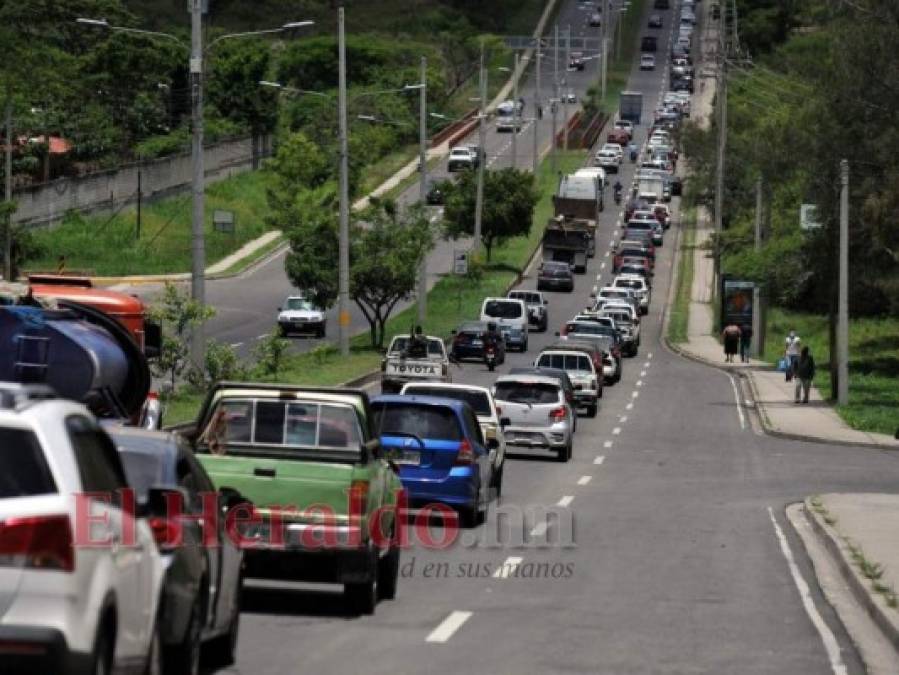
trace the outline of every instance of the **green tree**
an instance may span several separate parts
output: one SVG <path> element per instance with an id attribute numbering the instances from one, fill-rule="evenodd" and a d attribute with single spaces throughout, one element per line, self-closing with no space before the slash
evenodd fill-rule
<path id="1" fill-rule="evenodd" d="M 338 289 L 338 234 L 337 199 L 333 187 L 324 186 L 314 190 L 306 190 L 299 193 L 292 208 L 273 217 L 289 238 L 290 249 L 285 260 L 285 270 L 292 284 L 301 290 L 312 303 L 323 308 L 329 308 L 336 302 Z"/>
<path id="2" fill-rule="evenodd" d="M 150 316 L 164 327 L 161 354 L 152 364 L 153 373 L 160 377 L 168 377 L 170 381 L 170 393 L 174 394 L 177 386 L 178 378 L 188 369 L 190 347 L 189 343 L 190 333 L 193 328 L 206 322 L 216 314 L 213 307 L 201 305 L 192 299 L 187 292 L 181 290 L 171 282 L 167 282 L 161 300 L 150 309 Z"/>
<path id="3" fill-rule="evenodd" d="M 400 210 L 391 202 L 383 202 L 370 207 L 361 216 L 361 221 L 354 225 L 351 240 L 351 267 L 350 294 L 370 325 L 371 345 L 376 348 L 383 347 L 385 324 L 398 302 L 409 298 L 415 290 L 419 266 L 434 244 L 434 234 L 428 215 L 422 206 L 417 204 Z"/>
<path id="4" fill-rule="evenodd" d="M 512 237 L 528 235 L 532 226 L 534 209 L 539 198 L 533 177 L 529 172 L 513 168 L 505 168 L 495 171 L 485 171 L 481 239 L 489 261 L 494 246 Z M 444 223 L 446 236 L 453 239 L 474 234 L 477 181 L 477 174 L 473 171 L 462 172 L 458 182 L 445 181 L 442 186 L 445 191 Z"/>
<path id="5" fill-rule="evenodd" d="M 276 380 L 286 358 L 290 344 L 288 340 L 284 338 L 276 327 L 271 333 L 258 343 L 254 350 L 254 356 L 257 362 L 257 367 L 265 377 L 270 377 Z"/>

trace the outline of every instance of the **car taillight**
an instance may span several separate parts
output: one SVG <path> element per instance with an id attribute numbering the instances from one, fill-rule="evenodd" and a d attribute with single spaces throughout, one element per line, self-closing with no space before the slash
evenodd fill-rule
<path id="1" fill-rule="evenodd" d="M 0 522 L 0 565 L 70 572 L 74 571 L 74 551 L 72 531 L 68 515 L 47 515 L 43 516 L 10 518 Z"/>
<path id="2" fill-rule="evenodd" d="M 476 457 L 472 446 L 467 439 L 463 439 L 460 444 L 454 464 L 457 465 L 470 465 L 476 463 Z"/>
<path id="3" fill-rule="evenodd" d="M 369 490 L 369 481 L 361 479 L 351 480 L 350 491 L 351 502 L 358 503 L 363 505 L 367 502 Z"/>
<path id="4" fill-rule="evenodd" d="M 382 372 L 385 372 L 386 370 L 386 359 L 382 359 L 381 361 L 380 368 Z"/>
<path id="5" fill-rule="evenodd" d="M 568 329 L 567 325 L 563 325 L 560 330 L 560 336 L 566 336 L 568 332 Z"/>
<path id="6" fill-rule="evenodd" d="M 168 518 L 162 517 L 153 517 L 147 520 L 159 552 L 169 552 L 175 549 L 181 538 L 181 530 L 179 525 Z"/>
<path id="7" fill-rule="evenodd" d="M 554 409 L 549 412 L 549 417 L 551 421 L 556 422 L 560 422 L 565 420 L 566 416 L 566 410 L 564 407 L 560 407 Z"/>

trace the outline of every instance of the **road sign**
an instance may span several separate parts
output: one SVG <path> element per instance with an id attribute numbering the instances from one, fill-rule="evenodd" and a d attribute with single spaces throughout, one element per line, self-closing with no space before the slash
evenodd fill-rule
<path id="1" fill-rule="evenodd" d="M 466 251 L 454 250 L 454 256 L 453 273 L 456 275 L 468 275 L 468 252 Z"/>
<path id="2" fill-rule="evenodd" d="M 235 215 L 233 211 L 221 210 L 215 210 L 213 216 L 213 223 L 215 231 L 225 233 L 229 233 L 233 234 L 235 231 Z"/>
<path id="3" fill-rule="evenodd" d="M 821 225 L 817 218 L 817 205 L 811 204 L 802 204 L 800 208 L 800 226 L 802 230 L 809 231 L 819 229 Z"/>

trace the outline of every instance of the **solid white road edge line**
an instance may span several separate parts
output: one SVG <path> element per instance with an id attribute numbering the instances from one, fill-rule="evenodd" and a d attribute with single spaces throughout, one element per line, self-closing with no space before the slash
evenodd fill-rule
<path id="1" fill-rule="evenodd" d="M 728 376 L 731 382 L 735 398 L 741 429 L 745 430 L 746 426 L 746 422 L 744 414 L 742 408 L 742 404 L 734 377 L 728 374 Z"/>
<path id="2" fill-rule="evenodd" d="M 818 632 L 824 645 L 834 675 L 846 675 L 847 669 L 841 658 L 840 647 L 833 633 L 821 616 L 816 607 L 810 593 L 808 584 L 803 577 L 795 561 L 787 540 L 774 515 L 773 509 L 769 506 L 767 510 L 780 545 L 781 551 L 787 561 L 791 575 L 801 597 L 804 609 Z"/>
<path id="3" fill-rule="evenodd" d="M 575 497 L 567 495 L 561 498 L 556 506 L 567 507 L 571 504 Z"/>
<path id="4" fill-rule="evenodd" d="M 581 486 L 587 485 L 591 480 L 592 476 L 588 475 L 584 475 L 579 478 L 577 482 L 578 485 Z"/>
<path id="5" fill-rule="evenodd" d="M 452 611 L 426 638 L 426 642 L 435 643 L 446 643 L 458 629 L 472 616 L 472 612 L 468 611 Z"/>
<path id="6" fill-rule="evenodd" d="M 523 560 L 521 557 L 509 556 L 504 562 L 493 574 L 493 578 L 508 578 L 511 574 L 515 572 Z"/>

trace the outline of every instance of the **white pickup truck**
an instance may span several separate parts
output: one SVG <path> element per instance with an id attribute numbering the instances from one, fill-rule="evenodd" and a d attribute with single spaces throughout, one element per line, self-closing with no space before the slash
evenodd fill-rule
<path id="1" fill-rule="evenodd" d="M 450 365 L 445 346 L 441 338 L 431 336 L 423 337 L 427 344 L 427 354 L 423 356 L 414 355 L 414 349 L 410 349 L 412 341 L 410 335 L 398 335 L 393 338 L 381 362 L 381 385 L 382 393 L 398 393 L 405 384 L 412 382 L 451 382 Z"/>

